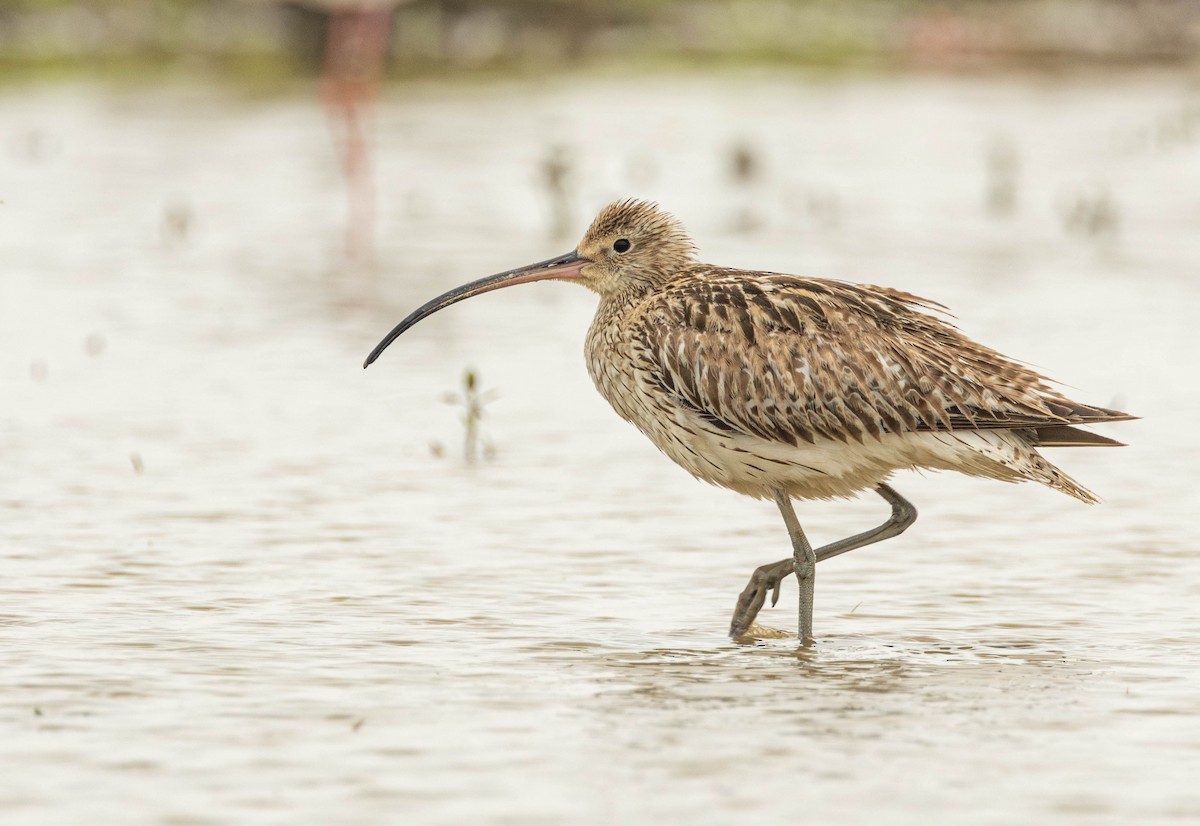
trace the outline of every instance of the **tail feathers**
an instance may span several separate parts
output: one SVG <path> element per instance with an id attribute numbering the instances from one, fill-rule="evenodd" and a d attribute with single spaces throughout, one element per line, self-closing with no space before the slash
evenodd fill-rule
<path id="1" fill-rule="evenodd" d="M 1040 447 L 1092 446 L 1125 446 L 1124 443 L 1081 429 L 1065 425 L 1041 427 L 1033 429 L 1034 443 Z"/>
<path id="2" fill-rule="evenodd" d="M 1085 423 L 1110 422 L 1135 420 L 1141 417 L 1121 411 L 1074 402 L 1068 400 L 1064 403 L 1056 400 L 1048 402 L 1048 406 L 1053 414 L 1065 420 L 1075 424 Z"/>
<path id="3" fill-rule="evenodd" d="M 1039 453 L 1031 429 L 978 431 L 963 433 L 920 433 L 922 451 L 911 464 L 915 467 L 944 468 L 975 476 L 1013 482 L 1024 480 L 1036 482 L 1067 494 L 1086 503 L 1098 503 L 1098 497 L 1058 468 Z M 1061 438 L 1105 438 L 1079 431 L 1083 435 L 1076 437 L 1066 435 Z"/>
<path id="4" fill-rule="evenodd" d="M 1096 504 L 1101 501 L 1096 495 L 1038 454 L 1034 453 L 1029 457 L 1029 470 L 1022 475 L 1067 494 L 1088 504 Z"/>

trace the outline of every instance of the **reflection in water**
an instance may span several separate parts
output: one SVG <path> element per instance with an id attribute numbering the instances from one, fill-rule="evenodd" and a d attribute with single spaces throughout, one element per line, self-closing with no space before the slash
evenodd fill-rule
<path id="1" fill-rule="evenodd" d="M 987 822 L 1196 822 L 1200 806 L 1191 778 L 1200 732 L 1194 657 L 1200 580 L 1194 541 L 1197 392 L 1179 370 L 1195 347 L 1194 210 L 1181 180 L 1195 161 L 1184 145 L 1130 151 L 1129 136 L 1181 107 L 1188 93 L 1167 76 L 1086 82 L 903 79 L 820 82 L 794 77 L 495 89 L 409 89 L 379 102 L 379 273 L 343 272 L 335 219 L 342 194 L 320 112 L 307 100 L 237 103 L 202 93 L 7 92 L 0 120 L 56 151 L 0 156 L 3 202 L 0 409 L 0 710 L 6 723 L 0 801 L 7 822 L 295 822 L 726 822 L 745 819 Z M 934 474 L 894 480 L 923 515 L 904 537 L 821 564 L 816 651 L 799 653 L 788 638 L 738 647 L 722 637 L 737 593 L 756 564 L 783 556 L 773 508 L 695 483 L 615 418 L 588 384 L 580 351 L 595 299 L 568 286 L 532 286 L 454 307 L 366 374 L 359 366 L 378 336 L 423 298 L 516 261 L 548 256 L 546 186 L 537 172 L 556 146 L 571 146 L 571 203 L 584 215 L 618 195 L 658 198 L 706 242 L 705 259 L 881 283 L 932 296 L 955 308 L 965 332 L 1074 382 L 1080 395 L 1146 416 L 1121 430 L 1129 448 L 1053 456 L 1108 501 L 1090 510 L 1047 491 Z M 471 465 L 430 443 L 458 444 L 462 411 L 440 401 L 469 365 L 501 392 L 486 408 L 495 460 Z M 1120 205 L 1120 233 L 1065 232 L 1059 198 L 1095 181 Z M 979 194 L 1000 184 L 979 155 L 994 134 L 1020 148 L 1019 208 L 994 221 Z M 877 502 L 803 503 L 817 542 L 878 522 Z M 729 177 L 730 146 L 750 145 L 763 173 L 738 192 Z M 763 622 L 793 628 L 788 592 Z M 753 233 L 735 231 L 742 206 L 753 206 Z"/>

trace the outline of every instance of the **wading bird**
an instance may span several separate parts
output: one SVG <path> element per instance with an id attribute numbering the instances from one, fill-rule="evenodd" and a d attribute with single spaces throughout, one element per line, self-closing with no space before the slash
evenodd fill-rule
<path id="1" fill-rule="evenodd" d="M 601 209 L 574 252 L 478 280 L 442 294 L 412 312 L 377 345 L 363 364 L 368 367 L 398 336 L 429 315 L 464 299 L 507 286 L 549 279 L 579 282 L 601 298 L 584 345 L 589 373 L 601 395 L 665 454 L 700 480 L 778 504 L 792 543 L 792 556 L 757 569 L 739 597 L 729 632 L 736 639 L 748 633 L 769 591 L 775 605 L 781 581 L 794 573 L 800 585 L 799 634 L 802 645 L 811 645 L 815 566 L 821 560 L 900 534 L 916 520 L 916 509 L 885 482 L 897 469 L 944 469 L 1011 482 L 1033 480 L 1091 504 L 1096 497 L 1041 456 L 1038 447 L 1120 445 L 1074 425 L 1132 419 L 1130 414 L 1075 402 L 1050 387 L 1044 376 L 970 339 L 936 315 L 943 306 L 895 289 L 783 274 L 718 267 L 698 262 L 694 245 L 678 220 L 650 203 L 629 199 Z M 813 550 L 798 521 L 791 500 L 847 497 L 872 488 L 892 506 L 890 519 L 873 529 Z"/>

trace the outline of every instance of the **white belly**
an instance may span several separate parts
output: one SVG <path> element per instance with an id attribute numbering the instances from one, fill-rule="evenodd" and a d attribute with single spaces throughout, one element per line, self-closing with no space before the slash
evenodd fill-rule
<path id="1" fill-rule="evenodd" d="M 758 498 L 771 498 L 775 489 L 782 488 L 795 498 L 820 499 L 846 497 L 884 482 L 897 470 L 917 468 L 955 470 L 968 474 L 1010 481 L 1030 476 L 1037 457 L 1026 441 L 1010 431 L 983 431 L 887 434 L 877 439 L 868 437 L 864 442 L 824 439 L 792 445 L 720 430 L 682 410 L 675 415 L 676 427 L 666 428 L 651 425 L 648 429 L 635 422 L 670 458 L 700 479 Z"/>

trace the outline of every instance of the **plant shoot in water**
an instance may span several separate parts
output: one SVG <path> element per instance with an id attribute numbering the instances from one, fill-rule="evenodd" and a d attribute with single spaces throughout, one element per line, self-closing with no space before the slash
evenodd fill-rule
<path id="1" fill-rule="evenodd" d="M 464 428 L 464 458 L 469 463 L 474 463 L 481 452 L 485 459 L 491 459 L 495 452 L 494 446 L 480 431 L 480 424 L 486 404 L 498 397 L 499 393 L 496 389 L 481 391 L 478 374 L 470 367 L 464 369 L 461 392 L 446 393 L 443 397 L 444 402 L 462 407 L 463 413 L 461 418 Z"/>

